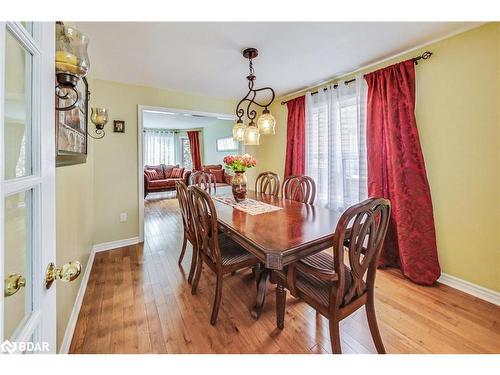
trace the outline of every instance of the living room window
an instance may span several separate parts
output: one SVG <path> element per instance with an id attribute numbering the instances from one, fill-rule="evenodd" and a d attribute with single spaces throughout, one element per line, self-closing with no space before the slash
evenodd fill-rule
<path id="1" fill-rule="evenodd" d="M 146 129 L 144 131 L 144 161 L 145 165 L 155 165 L 162 164 L 171 165 L 175 164 L 175 133 L 173 130 L 163 129 Z"/>
<path id="2" fill-rule="evenodd" d="M 180 136 L 182 137 L 179 137 L 180 151 L 180 165 L 185 168 L 189 170 L 192 170 L 192 159 L 190 145 L 188 137 L 184 136 Z"/>

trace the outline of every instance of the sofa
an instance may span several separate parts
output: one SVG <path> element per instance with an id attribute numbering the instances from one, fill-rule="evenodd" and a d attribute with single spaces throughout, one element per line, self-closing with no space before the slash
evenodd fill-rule
<path id="1" fill-rule="evenodd" d="M 212 173 L 215 177 L 216 181 L 216 185 L 217 187 L 224 186 L 228 186 L 230 185 L 232 180 L 232 176 L 227 173 L 221 164 L 217 164 L 215 165 L 204 165 L 202 166 L 202 170 L 207 173 Z"/>
<path id="2" fill-rule="evenodd" d="M 175 190 L 175 182 L 179 180 L 184 181 L 188 186 L 189 182 L 189 178 L 191 171 L 180 167 L 177 165 L 170 165 L 160 164 L 158 165 L 146 165 L 144 168 L 144 195 L 145 199 L 149 193 L 154 192 L 168 191 Z"/>

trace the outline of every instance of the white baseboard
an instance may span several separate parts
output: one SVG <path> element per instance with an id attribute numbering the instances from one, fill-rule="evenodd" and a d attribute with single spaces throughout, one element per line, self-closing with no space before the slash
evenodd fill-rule
<path id="1" fill-rule="evenodd" d="M 78 318 L 81 307 L 87 286 L 95 256 L 96 253 L 139 243 L 139 238 L 137 237 L 127 239 L 108 242 L 94 245 L 91 250 L 88 262 L 84 272 L 80 286 L 65 332 L 59 351 L 60 354 L 68 354 L 71 343 Z"/>
<path id="2" fill-rule="evenodd" d="M 90 254 L 87 265 L 84 272 L 78 293 L 76 298 L 74 304 L 59 351 L 60 354 L 68 354 L 71 343 L 76 325 L 80 310 L 83 300 L 87 286 L 93 263 L 95 256 L 95 252 L 92 248 Z"/>
<path id="3" fill-rule="evenodd" d="M 500 292 L 495 291 L 478 285 L 458 278 L 444 273 L 442 273 L 440 279 L 439 277 L 438 282 L 459 290 L 471 295 L 489 302 L 494 304 L 498 306 L 500 305 Z"/>
<path id="4" fill-rule="evenodd" d="M 98 252 L 105 251 L 122 247 L 127 246 L 134 245 L 139 243 L 139 237 L 134 237 L 132 238 L 119 240 L 108 242 L 97 244 L 94 245 L 92 249 L 94 252 Z"/>

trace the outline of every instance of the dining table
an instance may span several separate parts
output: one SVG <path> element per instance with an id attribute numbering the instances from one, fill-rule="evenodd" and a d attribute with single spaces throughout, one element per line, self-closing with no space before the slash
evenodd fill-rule
<path id="1" fill-rule="evenodd" d="M 213 201 L 217 214 L 218 225 L 222 231 L 237 243 L 260 260 L 264 266 L 258 276 L 258 289 L 255 303 L 250 314 L 255 320 L 260 317 L 264 304 L 270 277 L 272 270 L 284 270 L 286 266 L 312 254 L 327 249 L 333 245 L 333 237 L 337 223 L 342 213 L 335 210 L 248 190 L 246 199 L 265 203 L 274 207 L 271 212 L 251 213 L 227 203 L 231 196 L 231 187 L 219 187 L 213 194 Z M 224 197 L 229 198 L 225 202 Z"/>

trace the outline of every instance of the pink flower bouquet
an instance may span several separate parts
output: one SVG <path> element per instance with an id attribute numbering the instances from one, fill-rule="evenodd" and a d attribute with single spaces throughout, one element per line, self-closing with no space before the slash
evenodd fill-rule
<path id="1" fill-rule="evenodd" d="M 256 163 L 256 159 L 252 156 L 248 154 L 245 154 L 241 156 L 236 156 L 230 155 L 226 156 L 223 160 L 227 168 L 232 170 L 236 172 L 244 172 L 250 168 L 255 167 Z"/>

